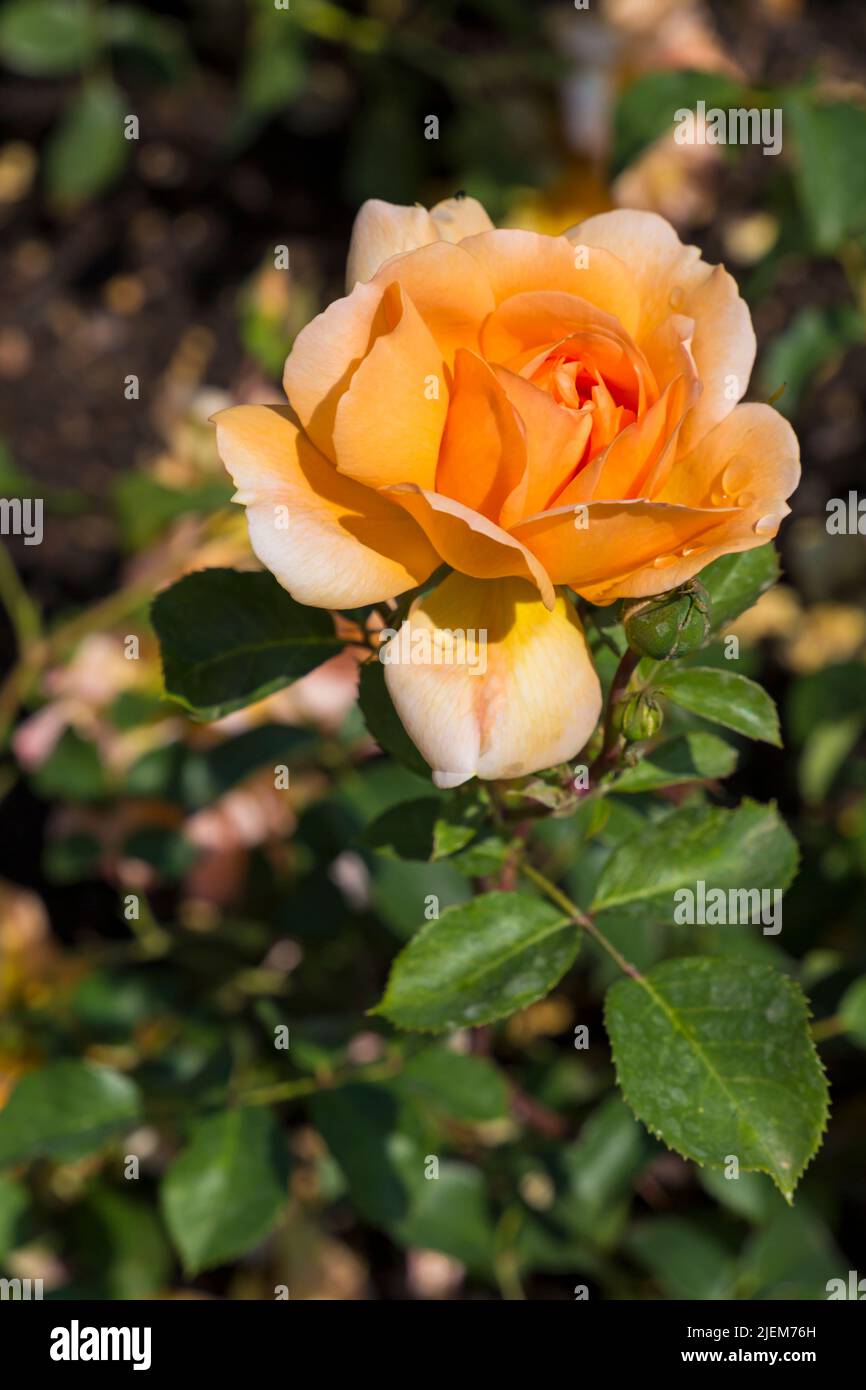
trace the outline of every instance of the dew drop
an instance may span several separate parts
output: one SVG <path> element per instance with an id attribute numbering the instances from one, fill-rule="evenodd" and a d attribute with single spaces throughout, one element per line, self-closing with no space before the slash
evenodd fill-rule
<path id="1" fill-rule="evenodd" d="M 710 494 L 710 501 L 712 506 L 720 507 L 725 505 L 729 500 L 726 493 L 722 490 L 718 488 L 714 488 Z"/>
<path id="2" fill-rule="evenodd" d="M 753 504 L 756 499 L 753 493 L 747 491 L 738 495 L 736 501 L 737 506 L 741 508 L 745 508 Z"/>
<path id="3" fill-rule="evenodd" d="M 686 297 L 684 289 L 680 286 L 676 286 L 670 291 L 669 298 L 669 306 L 675 312 L 679 312 L 684 306 Z"/>
<path id="4" fill-rule="evenodd" d="M 754 533 L 758 535 L 772 535 L 776 532 L 781 521 L 781 516 L 778 514 L 769 514 L 757 520 L 753 527 Z"/>
<path id="5" fill-rule="evenodd" d="M 666 556 L 660 556 L 654 559 L 653 564 L 654 567 L 659 569 L 668 567 L 675 563 L 679 557 L 675 555 L 670 555 Z"/>
<path id="6" fill-rule="evenodd" d="M 723 488 L 728 494 L 736 494 L 748 483 L 750 471 L 747 461 L 738 456 L 736 456 L 729 461 L 723 472 L 720 480 Z"/>

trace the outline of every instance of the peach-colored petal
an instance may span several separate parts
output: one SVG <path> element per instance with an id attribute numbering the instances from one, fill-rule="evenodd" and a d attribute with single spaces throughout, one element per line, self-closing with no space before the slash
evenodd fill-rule
<path id="1" fill-rule="evenodd" d="M 450 365 L 456 351 L 460 346 L 478 350 L 480 329 L 485 318 L 496 307 L 493 295 L 482 267 L 461 246 L 439 241 L 408 254 L 396 257 L 381 267 L 374 278 L 374 285 L 399 284 L 411 300 Z"/>
<path id="2" fill-rule="evenodd" d="M 633 344 L 614 317 L 578 296 L 555 289 L 520 292 L 508 298 L 487 319 L 482 329 L 481 342 L 484 354 L 489 360 L 507 365 L 513 370 L 521 370 L 537 357 L 542 349 L 548 351 L 563 340 L 575 337 L 590 342 L 594 351 L 605 354 L 605 361 L 615 362 L 622 359 Z"/>
<path id="3" fill-rule="evenodd" d="M 658 499 L 664 501 L 676 501 L 692 507 L 746 507 L 786 500 L 796 488 L 800 476 L 799 447 L 796 435 L 787 420 L 769 405 L 758 403 L 741 404 L 702 439 L 691 453 L 680 452 Z"/>
<path id="4" fill-rule="evenodd" d="M 529 580 L 537 589 L 545 605 L 551 609 L 554 601 L 553 587 L 542 565 L 522 543 L 486 517 L 449 497 L 408 484 L 387 488 L 385 495 L 406 509 L 424 531 L 443 561 L 462 573 L 473 577 L 488 579 L 516 576 Z"/>
<path id="5" fill-rule="evenodd" d="M 392 639 L 393 659 L 385 651 L 386 683 L 404 726 L 432 768 L 437 786 L 456 786 L 475 775 L 483 779 L 509 778 L 527 774 L 575 757 L 593 732 L 601 709 L 601 691 L 574 606 L 560 594 L 551 611 L 544 607 L 529 584 L 516 578 L 490 583 L 455 574 L 413 605 L 402 632 Z M 461 664 L 415 659 L 436 652 L 436 632 L 463 638 L 463 650 L 442 639 L 439 651 L 465 657 Z"/>
<path id="6" fill-rule="evenodd" d="M 358 282 L 368 282 L 383 263 L 391 257 L 438 240 L 440 234 L 437 224 L 429 212 L 419 205 L 409 206 L 395 205 L 379 199 L 368 199 L 360 208 L 353 226 L 347 260 L 346 289 L 348 294 Z"/>
<path id="7" fill-rule="evenodd" d="M 640 500 L 628 502 L 591 502 L 582 507 L 560 507 L 516 525 L 514 533 L 541 561 L 554 583 L 566 583 L 587 597 L 625 575 L 650 566 L 655 572 L 655 586 L 646 592 L 659 592 L 672 586 L 667 580 L 672 556 L 682 559 L 682 551 L 705 544 L 704 536 L 718 537 L 720 531 L 738 519 L 736 511 L 722 512 Z"/>
<path id="8" fill-rule="evenodd" d="M 381 287 L 358 284 L 348 296 L 334 302 L 300 331 L 285 364 L 283 376 L 283 386 L 290 403 L 313 443 L 329 458 L 334 459 L 333 428 L 337 407 L 355 372 L 377 336 L 388 331 Z"/>
<path id="9" fill-rule="evenodd" d="M 439 350 L 411 300 L 396 282 L 384 289 L 382 302 L 391 330 L 378 337 L 355 372 L 336 409 L 333 428 L 334 457 L 339 471 L 374 488 L 408 480 L 426 488 L 434 485 L 438 453 L 448 405 L 444 365 Z"/>
<path id="10" fill-rule="evenodd" d="M 377 493 L 340 475 L 305 436 L 287 407 L 246 405 L 223 410 L 216 417 L 218 450 L 239 491 L 233 500 L 246 506 L 251 543 L 260 560 L 298 601 L 318 607 L 354 607 L 390 598 L 424 581 L 437 566 L 440 560 L 424 534 L 407 513 Z"/>
<path id="11" fill-rule="evenodd" d="M 594 500 L 620 500 L 653 496 L 653 481 L 658 477 L 657 468 L 663 456 L 667 456 L 667 468 L 671 466 L 675 441 L 674 437 L 690 399 L 688 384 L 682 377 L 677 377 L 665 389 L 661 397 L 644 415 L 618 434 L 605 451 L 604 460 L 593 495 Z M 573 499 L 564 494 L 557 501 L 561 506 Z"/>
<path id="12" fill-rule="evenodd" d="M 442 439 L 436 475 L 436 491 L 454 499 L 494 520 L 498 520 L 504 501 L 523 478 L 526 470 L 526 446 L 522 425 L 502 386 L 487 363 L 475 354 L 460 348 L 456 353 L 450 405 Z"/>
<path id="13" fill-rule="evenodd" d="M 484 268 L 498 304 L 509 297 L 522 292 L 554 289 L 577 296 L 613 315 L 630 335 L 638 326 L 640 303 L 636 280 L 629 265 L 605 249 L 582 248 L 570 243 L 564 236 L 552 237 L 533 232 L 506 229 L 487 232 L 464 240 L 461 244 Z"/>
<path id="14" fill-rule="evenodd" d="M 739 295 L 735 280 L 721 267 L 712 267 L 701 259 L 698 248 L 684 245 L 670 224 L 656 214 L 631 210 L 619 210 L 593 216 L 565 233 L 570 243 L 606 249 L 633 267 L 640 294 L 640 323 L 635 336 L 639 347 L 648 343 L 668 315 L 675 313 L 695 320 L 692 350 L 704 390 L 683 425 L 683 443 L 690 448 L 720 420 L 729 414 L 746 389 L 755 355 L 755 339 L 748 308 Z"/>

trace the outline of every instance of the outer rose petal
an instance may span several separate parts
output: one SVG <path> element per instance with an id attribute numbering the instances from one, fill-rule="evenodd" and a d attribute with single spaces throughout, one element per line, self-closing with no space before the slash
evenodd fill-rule
<path id="1" fill-rule="evenodd" d="M 395 257 L 384 264 L 375 275 L 373 284 L 383 286 L 397 281 L 411 300 L 450 364 L 457 349 L 462 346 L 477 350 L 482 323 L 495 307 L 493 295 L 482 267 L 459 246 L 440 241 L 407 254 Z"/>
<path id="2" fill-rule="evenodd" d="M 455 500 L 410 484 L 404 484 L 387 489 L 385 494 L 407 510 L 423 529 L 443 561 L 462 573 L 478 578 L 490 579 L 516 576 L 529 580 L 537 589 L 545 606 L 551 610 L 554 605 L 554 590 L 543 566 L 523 543 L 481 514 Z"/>
<path id="3" fill-rule="evenodd" d="M 573 604 L 559 594 L 552 612 L 545 609 L 528 583 L 514 579 L 490 583 L 452 574 L 430 594 L 414 604 L 406 621 L 403 649 L 411 653 L 412 634 L 441 629 L 468 636 L 486 630 L 486 645 L 467 649 L 467 661 L 461 665 L 385 662 L 387 686 L 407 731 L 433 769 L 435 783 L 442 787 L 456 786 L 476 775 L 483 779 L 510 778 L 537 771 L 576 756 L 594 730 L 601 708 L 601 690 Z M 401 642 L 403 631 L 392 642 Z"/>
<path id="4" fill-rule="evenodd" d="M 455 197 L 438 202 L 428 213 L 422 206 L 399 206 L 377 199 L 366 200 L 357 214 L 353 227 L 347 261 L 346 288 L 348 294 L 358 281 L 367 282 L 389 258 L 440 240 L 455 243 L 468 236 L 492 229 L 493 224 L 483 207 L 476 199 L 468 197 Z"/>
<path id="5" fill-rule="evenodd" d="M 391 257 L 435 241 L 439 238 L 439 230 L 430 213 L 420 205 L 408 206 L 395 205 L 379 199 L 368 199 L 360 208 L 353 225 L 347 260 L 346 281 L 347 295 L 357 282 L 367 282 L 385 261 Z"/>
<path id="6" fill-rule="evenodd" d="M 748 506 L 754 503 L 780 504 L 794 492 L 800 477 L 799 447 L 796 435 L 787 420 L 769 405 L 758 403 L 741 404 L 708 434 L 691 454 L 680 451 L 665 485 L 658 494 L 658 500 L 680 502 L 690 506 Z"/>
<path id="7" fill-rule="evenodd" d="M 729 414 L 746 389 L 755 355 L 755 337 L 748 308 L 740 297 L 735 280 L 721 267 L 713 267 L 702 261 L 698 248 L 684 245 L 670 224 L 656 214 L 631 210 L 619 210 L 595 215 L 565 233 L 572 244 L 604 248 L 633 267 L 641 298 L 637 344 L 647 350 L 654 334 L 672 312 L 696 320 L 692 349 L 704 390 L 683 425 L 683 443 L 690 448 L 717 422 Z"/>
<path id="8" fill-rule="evenodd" d="M 463 195 L 442 200 L 430 210 L 430 214 L 436 225 L 440 238 L 444 241 L 456 243 L 467 237 L 493 229 L 493 224 L 482 204 L 474 198 Z"/>
<path id="9" fill-rule="evenodd" d="M 439 350 L 411 300 L 404 293 L 397 282 L 385 288 L 381 303 L 391 330 L 378 337 L 352 377 L 351 383 L 336 407 L 333 429 L 334 457 L 339 471 L 374 488 L 407 481 L 431 488 L 434 484 L 439 447 L 448 406 L 444 364 Z M 431 383 L 436 380 L 435 395 Z"/>
<path id="10" fill-rule="evenodd" d="M 358 284 L 349 296 L 334 302 L 300 331 L 284 366 L 283 386 L 290 403 L 310 438 L 320 451 L 334 460 L 333 429 L 336 410 L 358 367 L 378 334 L 388 330 L 382 305 L 383 293 L 381 287 Z"/>
<path id="11" fill-rule="evenodd" d="M 218 450 L 239 491 L 233 499 L 246 507 L 251 542 L 256 555 L 298 601 L 318 607 L 354 607 L 390 598 L 424 581 L 438 565 L 438 557 L 422 531 L 402 509 L 360 484 L 341 476 L 307 439 L 287 407 L 247 405 L 223 410 L 216 417 Z M 288 507 L 288 530 L 276 529 L 277 506 Z"/>

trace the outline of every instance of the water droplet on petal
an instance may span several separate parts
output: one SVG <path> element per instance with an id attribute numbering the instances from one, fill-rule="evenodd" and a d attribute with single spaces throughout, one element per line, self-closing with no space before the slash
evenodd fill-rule
<path id="1" fill-rule="evenodd" d="M 653 566 L 660 569 L 668 567 L 675 563 L 679 557 L 675 555 L 669 555 L 656 557 L 653 562 Z"/>
<path id="2" fill-rule="evenodd" d="M 710 502 L 712 506 L 718 507 L 725 506 L 729 501 L 729 499 L 724 491 L 718 488 L 714 488 L 710 494 Z"/>
<path id="3" fill-rule="evenodd" d="M 680 286 L 676 286 L 670 291 L 669 298 L 669 306 L 674 312 L 678 312 L 683 308 L 686 298 L 685 290 Z"/>
<path id="4" fill-rule="evenodd" d="M 758 535 L 775 535 L 782 518 L 780 514 L 769 514 L 756 521 L 753 527 L 754 533 Z"/>
<path id="5" fill-rule="evenodd" d="M 736 505 L 741 508 L 745 508 L 753 504 L 756 499 L 753 493 L 747 491 L 738 495 L 736 499 Z"/>
<path id="6" fill-rule="evenodd" d="M 728 494 L 735 494 L 742 490 L 751 479 L 751 470 L 747 460 L 735 455 L 728 463 L 721 476 L 721 485 Z"/>

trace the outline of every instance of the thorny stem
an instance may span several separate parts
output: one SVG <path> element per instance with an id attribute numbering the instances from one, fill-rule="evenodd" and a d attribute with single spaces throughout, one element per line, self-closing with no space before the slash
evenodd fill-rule
<path id="1" fill-rule="evenodd" d="M 554 884 L 532 865 L 524 861 L 520 865 L 520 871 L 538 887 L 598 944 L 615 962 L 621 971 L 632 979 L 642 980 L 640 973 L 634 965 L 625 958 L 600 930 L 592 919 L 585 913 Z"/>

